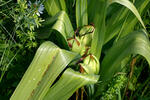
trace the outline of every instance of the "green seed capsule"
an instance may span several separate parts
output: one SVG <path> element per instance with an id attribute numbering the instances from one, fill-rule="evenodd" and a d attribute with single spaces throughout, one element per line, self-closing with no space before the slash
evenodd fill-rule
<path id="1" fill-rule="evenodd" d="M 84 62 L 79 64 L 84 68 L 84 69 L 86 73 L 91 74 L 98 74 L 100 69 L 100 65 L 98 60 L 97 59 L 94 55 L 89 55 L 82 61 Z"/>
<path id="2" fill-rule="evenodd" d="M 81 36 L 92 33 L 92 31 L 93 33 L 95 29 L 94 26 L 90 25 L 89 25 L 82 27 L 80 31 L 79 32 L 80 37 Z"/>
<path id="3" fill-rule="evenodd" d="M 79 33 L 81 41 L 82 44 L 86 46 L 90 46 L 92 41 L 94 30 L 95 30 L 93 26 L 91 25 L 87 25 L 89 26 L 84 26 L 80 31 Z"/>
<path id="4" fill-rule="evenodd" d="M 85 48 L 81 43 L 81 41 L 77 36 L 76 38 L 68 41 L 69 45 L 71 45 L 71 50 L 80 54 Z"/>

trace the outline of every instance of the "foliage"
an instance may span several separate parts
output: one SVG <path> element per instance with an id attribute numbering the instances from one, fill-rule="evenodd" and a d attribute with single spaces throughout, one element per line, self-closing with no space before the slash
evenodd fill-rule
<path id="1" fill-rule="evenodd" d="M 125 87 L 125 85 L 127 82 L 127 77 L 124 75 L 119 75 L 115 77 L 114 76 L 113 81 L 112 80 L 110 84 L 109 82 L 108 88 L 109 87 L 105 93 L 104 91 L 102 98 L 101 96 L 101 100 L 112 100 L 115 96 L 119 95 L 117 96 L 121 95 L 120 90 L 121 92 L 121 89 Z"/>
<path id="2" fill-rule="evenodd" d="M 15 66 L 11 69 L 17 69 L 17 66 L 22 65 L 18 62 L 23 62 L 31 57 L 27 57 L 21 60 L 17 61 L 21 56 L 22 52 L 25 54 L 36 52 L 31 48 L 36 47 L 38 43 L 37 41 L 43 41 L 48 40 L 47 42 L 43 42 L 37 51 L 31 63 L 20 82 L 10 99 L 13 100 L 27 99 L 34 100 L 42 99 L 47 100 L 51 98 L 55 100 L 65 99 L 64 100 L 77 98 L 76 100 L 80 98 L 82 99 L 97 100 L 99 99 L 104 100 L 119 99 L 117 100 L 126 99 L 148 99 L 149 95 L 149 85 L 150 77 L 149 79 L 150 50 L 149 33 L 148 35 L 149 27 L 149 10 L 150 0 L 71 0 L 73 1 L 65 0 L 55 0 L 37 1 L 33 3 L 22 0 L 18 0 L 17 5 L 12 7 L 10 13 L 2 12 L 9 15 L 7 18 L 8 22 L 11 18 L 13 29 L 11 29 L 16 35 L 16 36 L 9 30 L 8 23 L 5 19 L 1 19 L 2 31 L 1 30 L 2 40 L 0 41 L 2 44 L 0 49 L 1 53 L 1 59 L 5 58 L 6 59 L 4 55 L 8 55 L 7 60 L 0 64 L 5 64 L 7 70 L 8 65 Z M 43 11 L 43 1 L 47 12 L 44 15 L 44 23 L 40 15 Z M 11 1 L 6 2 L 2 1 L 2 5 L 4 10 L 7 8 Z M 25 65 L 27 66 L 31 60 L 28 60 Z M 10 35 L 5 35 L 7 29 Z M 12 90 L 7 94 L 11 96 Z M 6 74 L 6 75 L 16 77 L 11 74 Z M 16 48 L 12 52 L 11 48 Z M 8 38 L 8 42 L 4 41 Z M 5 74 L 1 74 L 1 76 L 5 76 Z M 5 79 L 1 85 L 5 83 Z M 29 50 L 26 48 L 30 48 L 30 52 Z M 18 84 L 18 81 L 14 87 Z M 25 71 L 25 69 L 20 69 Z M 49 16 L 49 18 L 45 18 Z"/>
<path id="3" fill-rule="evenodd" d="M 0 0 L 0 90 L 1 88 L 0 95 L 0 99 L 8 99 L 14 90 L 26 69 L 33 57 L 34 48 L 37 47 L 38 43 L 36 37 L 36 33 L 34 32 L 34 28 L 38 27 L 42 21 L 42 19 L 36 13 L 39 7 L 34 8 L 34 4 L 31 4 L 30 7 L 26 4 L 29 2 L 22 0 L 17 2 L 12 0 Z M 22 56 L 24 56 L 24 59 L 22 59 Z M 24 64 L 24 67 L 22 67 L 22 64 Z M 36 5 L 39 6 L 39 4 Z M 32 51 L 31 49 L 32 47 Z"/>
<path id="4" fill-rule="evenodd" d="M 15 29 L 17 37 L 19 37 L 20 42 L 21 44 L 25 44 L 25 47 L 32 48 L 30 47 L 35 47 L 37 46 L 37 42 L 35 40 L 35 35 L 36 35 L 34 31 L 34 30 L 37 26 L 37 28 L 42 24 L 39 24 L 43 21 L 40 17 L 39 19 L 40 14 L 44 13 L 42 12 L 44 8 L 40 1 L 36 1 L 36 2 L 32 4 L 30 0 L 27 4 L 27 1 L 21 0 L 19 2 L 18 0 L 18 5 L 13 9 L 11 13 L 12 13 L 12 16 L 14 20 L 15 25 Z"/>

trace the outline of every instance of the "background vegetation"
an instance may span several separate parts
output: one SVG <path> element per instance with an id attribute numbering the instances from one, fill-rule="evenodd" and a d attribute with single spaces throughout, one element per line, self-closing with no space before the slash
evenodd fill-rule
<path id="1" fill-rule="evenodd" d="M 31 62 L 34 56 L 36 51 L 41 44 L 45 41 L 49 40 L 53 42 L 61 48 L 65 49 L 59 41 L 55 37 L 54 39 L 55 35 L 53 35 L 48 38 L 40 38 L 44 36 L 38 34 L 42 31 L 38 27 L 42 27 L 43 23 L 49 16 L 47 12 L 44 8 L 43 1 L 33 0 L 29 1 L 23 0 L 18 0 L 19 2 L 12 0 L 0 0 L 0 100 L 8 100 L 11 96 L 19 83 L 21 79 Z M 101 95 L 101 100 L 110 100 L 118 98 L 119 100 L 119 95 L 121 95 L 122 99 L 127 100 L 150 100 L 150 69 L 148 64 L 146 60 L 142 57 L 138 55 L 132 55 L 123 61 L 128 63 L 123 66 L 128 66 L 123 70 L 125 71 L 113 77 L 112 81 L 108 84 L 106 89 Z M 66 0 L 67 7 L 68 11 L 67 13 L 71 21 L 74 30 L 76 30 L 78 26 L 76 24 L 76 11 L 75 13 L 76 5 L 76 0 Z M 150 6 L 147 6 L 146 6 L 143 12 L 139 11 L 142 16 L 141 16 L 146 27 L 148 33 L 150 33 Z M 106 19 L 111 18 L 109 17 L 114 15 L 118 8 L 125 9 L 121 6 L 115 5 L 115 4 L 107 10 L 113 13 L 108 13 Z M 112 39 L 107 45 L 104 45 L 102 56 L 100 60 L 101 61 L 105 55 L 109 46 L 113 44 L 110 43 L 115 40 Z M 134 30 L 141 29 L 141 24 L 137 22 L 134 26 Z M 87 93 L 84 91 L 84 98 L 85 100 L 90 97 L 86 95 L 89 93 L 86 89 Z M 77 93 L 74 93 L 70 100 L 75 100 Z M 126 15 L 131 15 L 131 13 L 127 11 Z M 79 90 L 79 94 L 81 94 L 82 90 L 83 89 Z M 113 7 L 117 8 L 112 12 Z M 146 4 L 150 5 L 150 3 Z M 138 7 L 138 3 L 136 6 Z M 129 17 L 125 18 L 128 19 Z M 134 1 L 140 1 L 136 0 Z M 129 0 L 132 1 L 134 0 Z"/>

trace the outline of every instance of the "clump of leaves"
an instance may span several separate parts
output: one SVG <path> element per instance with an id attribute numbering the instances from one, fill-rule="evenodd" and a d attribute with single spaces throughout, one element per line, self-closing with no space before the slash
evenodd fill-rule
<path id="1" fill-rule="evenodd" d="M 61 37 L 56 39 L 61 41 L 66 50 L 60 48 L 52 42 L 48 41 L 42 44 L 37 51 L 33 60 L 33 61 L 26 72 L 11 98 L 12 100 L 21 99 L 24 95 L 25 99 L 42 99 L 46 100 L 50 99 L 57 100 L 66 100 L 80 87 L 87 84 L 91 84 L 90 80 L 93 79 L 92 83 L 96 83 L 98 81 L 97 74 L 101 77 L 98 79 L 102 82 L 97 86 L 93 85 L 90 85 L 94 87 L 89 91 L 88 96 L 90 96 L 92 100 L 96 98 L 101 98 L 102 92 L 106 90 L 108 85 L 113 78 L 116 73 L 122 69 L 121 62 L 127 57 L 132 54 L 139 54 L 145 57 L 148 62 L 150 63 L 149 49 L 149 41 L 147 37 L 147 33 L 143 30 L 135 31 L 133 33 L 134 27 L 139 20 L 145 30 L 145 26 L 138 12 L 134 6 L 130 1 L 118 0 L 83 0 L 83 2 L 80 0 L 76 0 L 76 20 L 77 28 L 81 28 L 78 32 L 74 31 L 74 30 L 67 14 L 66 3 L 64 0 L 47 0 L 45 3 L 45 7 L 49 15 L 51 16 L 49 20 L 47 20 L 42 29 L 46 28 L 49 26 L 52 32 L 46 32 L 48 38 L 56 33 Z M 115 78 L 114 85 L 110 85 L 106 94 L 104 94 L 104 98 L 113 98 L 112 95 L 117 94 L 123 85 L 124 78 L 120 76 L 120 78 Z M 70 63 L 78 58 L 73 53 L 80 54 L 79 61 L 84 57 L 85 59 L 80 64 L 80 73 L 70 68 L 65 68 Z M 107 20 L 107 8 L 114 3 L 118 3 L 128 8 L 128 9 L 121 8 L 117 14 L 113 12 L 114 8 L 110 13 L 111 17 Z M 92 21 L 95 25 L 94 26 L 94 32 L 92 36 L 85 34 L 80 34 L 81 30 L 90 24 Z M 138 8 L 145 8 L 149 2 L 137 0 L 137 4 L 141 4 Z M 95 56 L 87 56 L 87 58 L 83 56 L 82 52 L 87 50 L 83 47 L 86 46 L 90 47 L 88 54 Z M 108 52 L 102 49 L 104 45 L 111 41 L 115 43 L 108 47 Z M 97 68 L 97 60 L 100 61 L 101 68 Z M 83 100 L 83 87 L 81 90 L 81 100 Z M 129 8 L 132 12 L 129 13 L 129 17 L 127 19 L 128 12 Z M 100 59 L 102 53 L 106 56 Z M 61 77 L 58 80 L 55 78 L 59 76 Z M 78 67 L 77 63 L 75 63 L 74 66 Z M 90 78 L 92 74 L 95 78 Z M 88 38 L 85 36 L 92 37 L 92 39 Z M 86 10 L 89 6 L 89 12 Z M 132 13 L 134 13 L 136 17 L 134 17 Z M 83 42 L 86 44 L 82 46 Z M 145 6 L 141 5 L 145 3 Z M 56 83 L 53 83 L 55 79 Z M 82 36 L 84 41 L 82 41 Z M 114 39 L 117 41 L 112 41 Z M 91 73 L 91 68 L 93 70 Z M 78 97 L 76 95 L 76 100 Z M 92 66 L 96 65 L 95 67 Z M 97 7 L 97 9 L 94 8 Z"/>
<path id="2" fill-rule="evenodd" d="M 25 0 L 20 0 L 15 8 L 11 13 L 12 13 L 12 17 L 14 18 L 15 28 L 16 33 L 19 38 L 20 42 L 20 43 L 26 45 L 24 46 L 29 48 L 33 47 L 36 47 L 37 45 L 37 43 L 35 37 L 36 33 L 35 35 L 34 29 L 39 27 L 42 24 L 39 24 L 43 21 L 42 18 L 38 17 L 43 13 L 42 11 L 44 10 L 44 6 L 42 5 L 40 1 L 36 1 L 35 3 L 31 3 L 31 1 L 29 1 L 28 4 L 26 0 Z"/>
<path id="3" fill-rule="evenodd" d="M 136 62 L 132 69 L 133 70 L 129 73 L 133 73 L 131 74 L 130 74 L 127 86 L 126 85 L 126 90 L 124 94 L 125 95 L 124 98 L 127 99 L 127 98 L 131 100 L 134 99 L 142 98 L 143 100 L 143 98 L 147 100 L 148 100 L 150 95 L 149 94 L 149 87 L 150 77 L 149 72 L 150 72 L 148 63 L 147 63 L 143 57 L 138 57 Z"/>
<path id="4" fill-rule="evenodd" d="M 127 78 L 125 74 L 121 74 L 116 76 L 115 76 L 111 82 L 111 83 L 108 84 L 108 88 L 109 87 L 105 93 L 104 91 L 102 98 L 101 96 L 101 100 L 111 100 L 117 96 L 118 94 L 118 98 L 119 97 L 121 89 L 124 88 L 126 81 L 127 83 Z"/>
<path id="5" fill-rule="evenodd" d="M 4 1 L 0 1 L 1 5 L 0 6 L 1 11 L 0 12 L 1 13 L 0 18 L 0 59 L 1 57 L 0 64 L 2 73 L 1 74 L 1 80 L 5 72 L 11 64 L 11 63 L 15 58 L 20 49 L 21 49 L 26 52 L 25 48 L 31 48 L 37 46 L 34 29 L 40 26 L 41 25 L 40 22 L 44 21 L 40 18 L 40 14 L 42 14 L 44 9 L 44 7 L 40 1 L 36 1 L 35 3 L 28 2 L 25 0 L 12 1 L 10 0 L 9 1 L 3 0 Z M 24 48 L 22 47 L 26 47 Z"/>
<path id="6" fill-rule="evenodd" d="M 37 46 L 36 34 L 34 31 L 34 29 L 40 26 L 40 22 L 42 22 L 43 21 L 40 16 L 41 15 L 44 8 L 41 2 L 37 1 L 34 3 L 28 2 L 25 0 L 16 0 L 18 1 L 12 0 L 0 0 L 0 48 L 0 96 L 1 99 L 5 99 L 9 97 L 18 83 L 23 74 L 26 69 L 26 67 L 31 60 L 33 56 L 32 54 L 34 51 L 33 47 Z M 25 66 L 23 68 L 22 66 L 22 62 Z M 22 59 L 22 56 L 24 56 L 24 59 Z"/>

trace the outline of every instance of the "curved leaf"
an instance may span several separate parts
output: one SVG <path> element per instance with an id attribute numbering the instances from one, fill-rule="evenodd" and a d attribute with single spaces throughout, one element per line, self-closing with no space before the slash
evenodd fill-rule
<path id="1" fill-rule="evenodd" d="M 77 27 L 81 27 L 88 24 L 88 20 L 87 7 L 87 0 L 76 0 L 76 21 Z"/>
<path id="2" fill-rule="evenodd" d="M 47 11 L 50 16 L 53 16 L 62 10 L 67 11 L 66 6 L 65 0 L 45 0 L 45 4 L 44 4 Z"/>
<path id="3" fill-rule="evenodd" d="M 40 28 L 39 37 L 43 39 L 43 38 L 47 38 L 51 35 L 53 31 L 57 31 L 57 32 L 52 34 L 56 34 L 58 31 L 58 34 L 56 35 L 60 35 L 64 38 L 59 39 L 62 40 L 62 41 L 67 48 L 69 48 L 68 46 L 67 39 L 73 37 L 74 35 L 74 30 L 71 23 L 69 18 L 65 11 L 61 11 L 54 16 L 48 19 L 44 22 L 42 27 Z M 48 33 L 47 28 L 48 26 L 49 28 L 48 30 L 52 30 L 50 31 Z M 53 25 L 51 28 L 52 23 Z M 46 30 L 45 28 L 46 26 Z"/>
<path id="4" fill-rule="evenodd" d="M 82 74 L 78 72 L 76 72 L 73 70 L 69 68 L 69 69 L 66 70 L 61 77 L 57 83 L 52 87 L 51 87 L 44 98 L 44 100 L 68 100 L 77 89 L 85 85 L 89 84 L 93 84 L 97 82 L 99 77 L 98 75 L 90 75 Z"/>
<path id="5" fill-rule="evenodd" d="M 64 50 L 61 49 L 51 42 L 47 41 L 49 42 L 44 42 L 39 48 L 37 51 L 33 60 L 23 77 L 21 81 L 17 87 L 15 91 L 11 97 L 10 99 L 13 100 L 41 100 L 48 90 L 48 89 L 52 84 L 58 76 L 64 69 L 77 55 L 76 53 L 71 52 Z"/>
<path id="6" fill-rule="evenodd" d="M 109 21 L 108 19 L 108 23 L 106 27 L 107 28 L 105 38 L 105 44 L 109 41 L 115 36 L 119 33 L 120 34 L 122 35 L 120 37 L 124 36 L 131 32 L 132 31 L 133 31 L 135 25 L 137 24 L 138 20 L 132 13 L 133 12 L 128 12 L 128 9 L 126 9 L 122 8 L 117 14 L 117 12 L 113 14 L 113 15 L 110 19 Z M 140 14 L 143 14 L 146 9 L 149 9 L 145 7 L 149 6 L 149 2 L 150 2 L 149 0 L 136 0 L 135 5 L 137 8 Z"/>
<path id="7" fill-rule="evenodd" d="M 60 11 L 56 17 L 57 20 L 56 21 L 52 28 L 53 30 L 57 30 L 65 39 L 72 37 L 73 37 L 74 33 L 74 31 L 72 25 L 68 16 L 65 11 L 61 11 L 61 13 Z"/>
<path id="8" fill-rule="evenodd" d="M 122 5 L 126 7 L 132 11 L 140 22 L 144 28 L 145 30 L 146 28 L 142 20 L 140 15 L 134 5 L 128 0 L 108 0 L 108 5 L 112 4 L 113 3 L 117 3 Z"/>
<path id="9" fill-rule="evenodd" d="M 128 35 L 121 39 L 115 44 L 113 46 L 108 52 L 102 62 L 100 73 L 101 76 L 100 81 L 102 81 L 102 82 L 99 87 L 98 89 L 99 93 L 98 91 L 99 94 L 101 90 L 102 91 L 107 84 L 112 78 L 115 73 L 119 71 L 120 71 L 121 67 L 120 65 L 122 60 L 126 57 L 127 57 L 132 54 L 139 54 L 145 57 L 145 58 L 148 62 L 150 65 L 150 45 L 149 40 L 145 32 L 143 31 L 136 31 Z"/>

